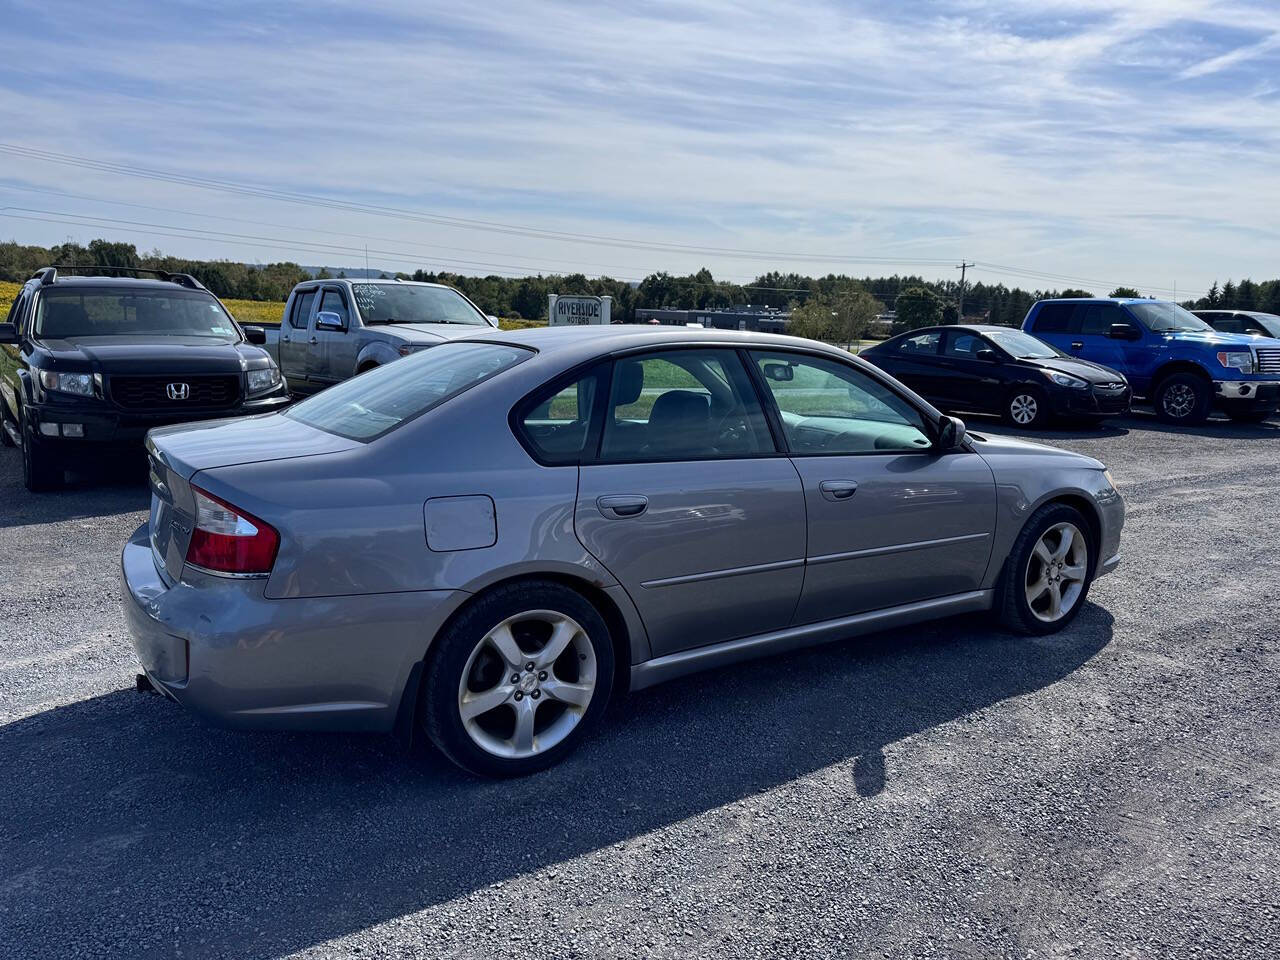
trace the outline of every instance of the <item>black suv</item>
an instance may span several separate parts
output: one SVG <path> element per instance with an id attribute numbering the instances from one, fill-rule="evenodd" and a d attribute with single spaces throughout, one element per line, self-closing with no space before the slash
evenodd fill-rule
<path id="1" fill-rule="evenodd" d="M 155 280 L 132 276 L 60 276 L 72 267 L 48 267 L 37 272 L 22 288 L 0 330 L 0 443 L 22 446 L 25 485 L 33 492 L 59 486 L 65 469 L 95 458 L 120 445 L 139 445 L 148 429 L 159 425 L 279 410 L 289 402 L 287 387 L 271 356 L 257 345 L 265 340 L 262 330 L 243 330 L 216 297 L 190 275 L 130 269 L 118 272 L 154 274 Z"/>

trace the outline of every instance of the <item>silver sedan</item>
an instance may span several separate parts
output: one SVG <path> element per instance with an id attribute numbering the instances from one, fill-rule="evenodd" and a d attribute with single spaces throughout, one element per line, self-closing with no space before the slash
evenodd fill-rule
<path id="1" fill-rule="evenodd" d="M 1081 611 L 1092 580 L 1116 568 L 1125 509 L 1102 463 L 1032 443 L 974 434 L 872 366 L 835 349 L 793 338 L 708 331 L 611 327 L 482 333 L 433 348 L 347 381 L 280 414 L 160 429 L 150 433 L 152 513 L 123 549 L 124 603 L 138 656 L 153 687 L 213 722 L 238 727 L 426 733 L 454 762 L 481 775 L 514 775 L 546 767 L 573 749 L 618 694 L 709 667 L 951 614 L 988 610 L 1009 629 L 1035 635 L 1061 630 Z"/>

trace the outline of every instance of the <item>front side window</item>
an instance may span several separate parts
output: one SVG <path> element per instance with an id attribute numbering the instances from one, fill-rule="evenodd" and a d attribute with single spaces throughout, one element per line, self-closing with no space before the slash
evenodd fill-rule
<path id="1" fill-rule="evenodd" d="M 928 450 L 933 445 L 922 414 L 904 399 L 868 375 L 833 360 L 793 353 L 752 351 L 752 356 L 780 411 L 786 436 L 792 455 L 883 453 Z"/>
<path id="2" fill-rule="evenodd" d="M 1086 335 L 1105 336 L 1109 335 L 1113 324 L 1126 323 L 1128 319 L 1121 308 L 1114 304 L 1091 303 L 1080 308 L 1081 312 L 1079 334 Z"/>
<path id="3" fill-rule="evenodd" d="M 774 453 L 774 448 L 763 411 L 736 353 L 726 350 L 687 349 L 619 359 L 615 362 L 599 457 L 607 461 L 734 458 Z"/>
<path id="4" fill-rule="evenodd" d="M 948 337 L 944 355 L 955 359 L 974 360 L 979 350 L 990 349 L 988 344 L 979 336 L 971 333 L 963 332 L 952 332 Z"/>
<path id="5" fill-rule="evenodd" d="M 334 289 L 324 289 L 319 312 L 330 312 L 338 315 L 343 327 L 349 326 L 349 319 L 345 299 L 339 291 Z"/>
<path id="6" fill-rule="evenodd" d="M 520 347 L 482 343 L 444 343 L 340 383 L 293 406 L 282 414 L 314 427 L 352 439 L 364 441 L 374 439 L 531 356 L 533 352 Z"/>
<path id="7" fill-rule="evenodd" d="M 576 464 L 581 461 L 590 428 L 592 413 L 600 387 L 601 371 L 593 370 L 565 385 L 556 387 L 534 398 L 519 418 L 519 429 L 526 443 L 543 463 L 554 465 Z"/>
<path id="8" fill-rule="evenodd" d="M 352 287 L 361 318 L 366 325 L 404 323 L 455 324 L 475 326 L 490 326 L 488 319 L 459 293 L 452 288 L 400 283 L 355 283 Z"/>
<path id="9" fill-rule="evenodd" d="M 45 290 L 38 297 L 33 327 L 34 335 L 47 339 L 117 336 L 187 336 L 234 342 L 240 340 L 240 335 L 229 315 L 211 294 L 176 287 L 172 290 L 147 288 L 136 289 L 77 287 Z"/>

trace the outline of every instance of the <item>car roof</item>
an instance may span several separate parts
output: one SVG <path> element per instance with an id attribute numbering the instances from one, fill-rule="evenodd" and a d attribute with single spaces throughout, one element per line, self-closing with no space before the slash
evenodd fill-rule
<path id="1" fill-rule="evenodd" d="M 1100 303 L 1131 304 L 1172 303 L 1172 301 L 1144 298 L 1089 297 L 1073 298 L 1048 298 L 1037 301 L 1037 303 Z"/>
<path id="2" fill-rule="evenodd" d="M 528 328 L 517 330 L 491 330 L 468 335 L 455 342 L 478 340 L 493 343 L 503 343 L 535 349 L 540 353 L 554 355 L 559 361 L 576 362 L 616 351 L 682 345 L 702 345 L 732 347 L 778 347 L 797 348 L 847 357 L 852 355 L 824 343 L 785 335 L 746 331 L 680 327 L 667 325 L 619 325 L 611 324 Z"/>
<path id="3" fill-rule="evenodd" d="M 894 339 L 923 333 L 953 331 L 965 331 L 978 333 L 1007 332 L 1022 332 L 1020 327 L 1016 327 L 997 324 L 951 324 L 947 325 L 938 325 L 913 329 L 887 339 Z"/>
<path id="4" fill-rule="evenodd" d="M 330 277 L 326 278 L 312 278 L 298 282 L 294 288 L 327 283 L 372 284 L 378 284 L 394 286 L 420 286 L 441 288 L 461 292 L 447 284 L 423 281 L 399 280 L 392 278 L 375 278 Z"/>
<path id="5" fill-rule="evenodd" d="M 194 290 L 190 287 L 170 281 L 148 278 L 110 276 L 82 275 L 72 276 L 59 275 L 52 284 L 41 285 L 38 277 L 28 281 L 45 290 L 73 287 L 126 287 L 146 289 L 161 289 L 168 290 L 179 289 L 207 293 L 207 290 Z"/>

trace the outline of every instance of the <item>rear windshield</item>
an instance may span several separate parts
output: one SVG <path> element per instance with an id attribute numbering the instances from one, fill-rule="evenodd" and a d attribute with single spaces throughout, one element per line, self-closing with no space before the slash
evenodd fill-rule
<path id="1" fill-rule="evenodd" d="M 363 441 L 375 439 L 488 378 L 532 356 L 532 351 L 519 347 L 495 344 L 454 342 L 439 345 L 380 367 L 336 385 L 291 407 L 283 415 L 346 438 Z"/>
<path id="2" fill-rule="evenodd" d="M 194 336 L 229 342 L 238 341 L 241 337 L 233 322 L 216 298 L 206 292 L 183 289 L 176 287 L 172 290 L 164 289 L 92 288 L 56 289 L 43 291 L 39 294 L 33 329 L 35 335 L 47 339 L 142 335 L 149 336 Z"/>
<path id="3" fill-rule="evenodd" d="M 449 288 L 410 284 L 388 283 L 354 283 L 353 293 L 364 324 L 420 323 L 455 324 L 489 326 L 488 320 L 459 293 Z"/>

